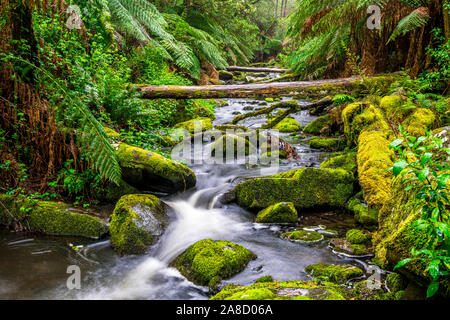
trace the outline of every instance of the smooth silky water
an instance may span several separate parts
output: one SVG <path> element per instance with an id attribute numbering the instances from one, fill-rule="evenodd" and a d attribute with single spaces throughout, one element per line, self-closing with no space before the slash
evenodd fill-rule
<path id="1" fill-rule="evenodd" d="M 301 245 L 280 239 L 279 234 L 288 227 L 275 225 L 262 225 L 254 223 L 255 214 L 247 211 L 232 203 L 224 203 L 224 196 L 241 178 L 265 175 L 265 171 L 255 166 L 232 164 L 215 165 L 195 164 L 190 166 L 197 175 L 198 182 L 195 189 L 163 199 L 168 204 L 171 223 L 162 238 L 143 256 L 121 256 L 114 252 L 107 240 L 93 241 L 53 237 L 42 237 L 0 230 L 0 299 L 209 299 L 207 288 L 197 286 L 187 280 L 175 269 L 168 267 L 169 262 L 196 241 L 204 239 L 228 240 L 242 245 L 255 253 L 259 258 L 250 262 L 244 271 L 222 282 L 249 285 L 262 276 L 270 275 L 276 280 L 310 280 L 304 269 L 307 265 L 320 262 L 331 263 L 350 263 L 361 266 L 360 262 L 333 254 L 325 242 L 315 245 Z M 294 140 L 287 134 L 280 135 L 295 147 L 301 159 L 282 162 L 277 172 L 304 167 L 318 167 L 322 153 Z M 301 226 L 324 224 L 329 228 L 338 229 L 343 226 L 350 227 L 355 223 L 349 216 L 332 213 L 308 214 L 300 218 Z M 241 99 L 228 99 L 229 106 L 217 108 L 215 125 L 228 122 L 246 106 L 259 107 L 261 100 Z M 67 269 L 71 265 L 80 266 L 82 277 L 81 290 L 68 290 L 66 284 L 68 278 Z M 267 120 L 265 116 L 246 119 L 238 124 L 256 129 Z M 303 127 L 315 118 L 306 111 L 301 111 L 293 116 Z M 210 144 L 205 144 L 200 152 L 205 157 L 209 157 Z M 78 252 L 73 251 L 68 244 L 85 246 Z"/>

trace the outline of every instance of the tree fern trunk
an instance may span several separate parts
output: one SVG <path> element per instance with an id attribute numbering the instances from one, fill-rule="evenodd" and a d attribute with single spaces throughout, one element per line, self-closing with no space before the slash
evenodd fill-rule
<path id="1" fill-rule="evenodd" d="M 449 10 L 444 8 L 443 5 L 446 1 L 444 0 L 442 0 L 443 15 L 444 29 L 446 40 L 449 41 L 450 39 L 450 12 Z"/>

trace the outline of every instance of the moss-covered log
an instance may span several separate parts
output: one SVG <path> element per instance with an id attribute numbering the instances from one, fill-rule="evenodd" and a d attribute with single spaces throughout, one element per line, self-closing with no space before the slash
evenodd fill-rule
<path id="1" fill-rule="evenodd" d="M 142 98 L 149 99 L 167 98 L 180 99 L 223 98 L 233 98 L 256 97 L 280 95 L 293 95 L 303 93 L 305 89 L 317 89 L 317 91 L 327 91 L 331 85 L 334 91 L 339 92 L 349 85 L 356 88 L 361 84 L 360 78 L 342 78 L 338 79 L 311 81 L 288 82 L 278 83 L 257 84 L 235 85 L 221 85 L 199 86 L 163 86 L 141 85 L 137 87 L 143 94 Z"/>
<path id="2" fill-rule="evenodd" d="M 227 68 L 227 71 L 232 72 L 232 71 L 251 72 L 259 72 L 278 73 L 283 73 L 288 71 L 287 69 L 277 68 L 256 67 L 247 67 L 235 66 L 231 66 Z"/>

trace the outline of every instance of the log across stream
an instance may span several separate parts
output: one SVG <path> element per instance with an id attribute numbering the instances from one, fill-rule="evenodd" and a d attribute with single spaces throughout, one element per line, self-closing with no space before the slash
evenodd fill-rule
<path id="1" fill-rule="evenodd" d="M 164 86 L 142 85 L 137 87 L 143 94 L 142 98 L 147 99 L 157 99 L 161 98 L 184 99 L 235 98 L 260 97 L 284 95 L 294 95 L 300 93 L 305 89 L 331 85 L 336 89 L 350 85 L 357 85 L 361 83 L 361 78 L 353 77 L 347 78 L 311 81 L 286 82 L 254 84 L 232 85 L 219 85 L 197 86 Z"/>

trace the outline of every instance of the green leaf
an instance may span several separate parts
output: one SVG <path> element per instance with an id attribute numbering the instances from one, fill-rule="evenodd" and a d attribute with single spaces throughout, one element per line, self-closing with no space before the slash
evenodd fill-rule
<path id="1" fill-rule="evenodd" d="M 436 259 L 431 261 L 428 267 L 429 272 L 433 279 L 437 278 L 439 275 L 439 270 L 440 260 L 438 259 Z"/>
<path id="2" fill-rule="evenodd" d="M 395 140 L 391 143 L 389 147 L 392 148 L 394 148 L 402 144 L 404 140 L 405 139 L 398 139 L 396 140 Z"/>
<path id="3" fill-rule="evenodd" d="M 426 153 L 422 156 L 421 161 L 421 163 L 422 165 L 429 161 L 432 157 L 434 155 L 431 153 Z"/>
<path id="4" fill-rule="evenodd" d="M 398 176 L 408 165 L 408 163 L 407 162 L 403 160 L 400 160 L 394 164 L 393 168 L 393 172 L 394 176 Z"/>
<path id="5" fill-rule="evenodd" d="M 412 258 L 406 258 L 408 259 L 404 259 L 399 262 L 394 268 L 394 270 L 399 269 L 397 268 L 401 268 L 405 265 L 411 261 L 412 261 Z"/>
<path id="6" fill-rule="evenodd" d="M 429 298 L 435 295 L 439 288 L 439 282 L 433 282 L 435 281 L 431 282 L 427 289 L 427 298 Z"/>

